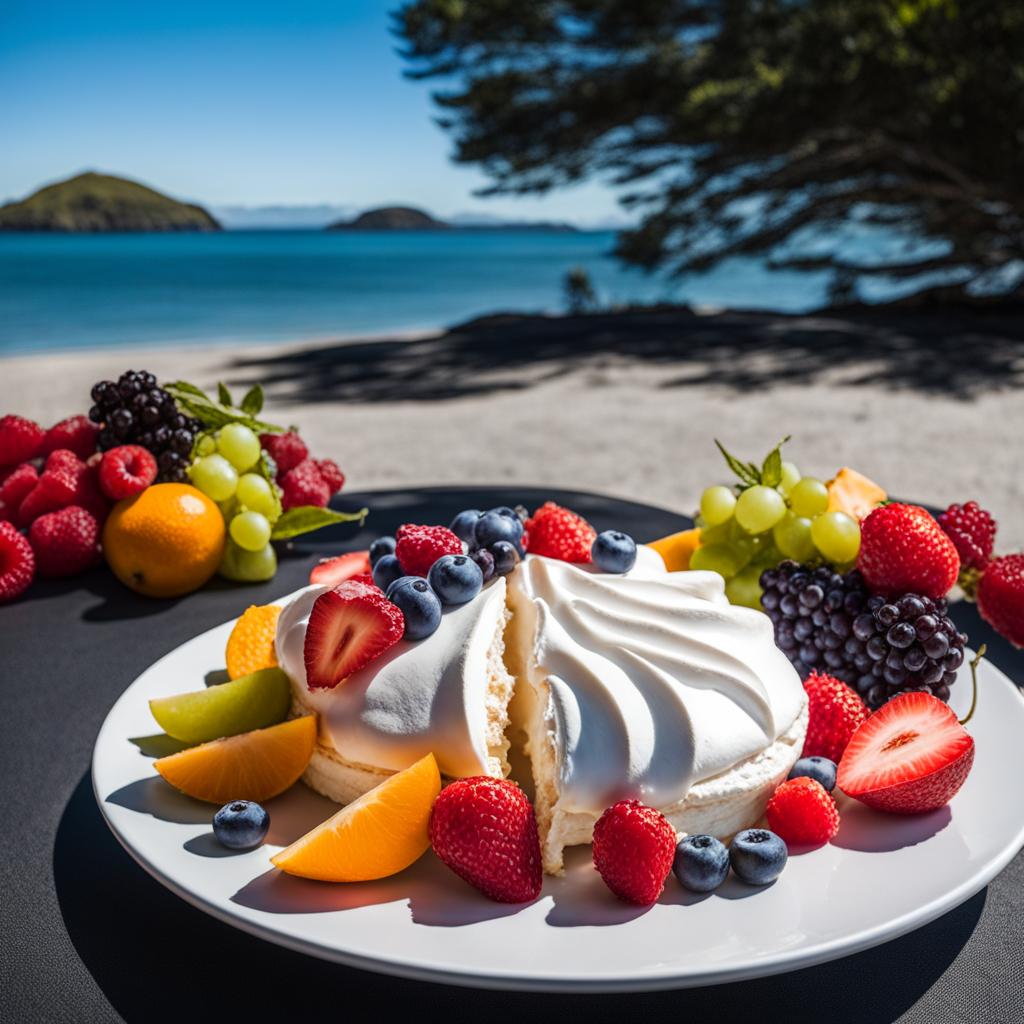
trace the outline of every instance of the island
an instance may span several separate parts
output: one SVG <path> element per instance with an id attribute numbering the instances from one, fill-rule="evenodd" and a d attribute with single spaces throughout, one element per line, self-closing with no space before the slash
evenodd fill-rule
<path id="1" fill-rule="evenodd" d="M 377 231 L 384 230 L 448 230 L 450 225 L 435 218 L 428 213 L 418 208 L 399 206 L 390 206 L 367 210 L 351 220 L 341 221 L 328 225 L 327 230 Z"/>
<path id="2" fill-rule="evenodd" d="M 146 232 L 219 231 L 222 227 L 209 212 L 197 205 L 180 202 L 137 182 L 93 172 L 86 172 L 60 182 L 46 186 L 24 199 L 0 206 L 0 231 L 91 233 L 114 232 Z"/>

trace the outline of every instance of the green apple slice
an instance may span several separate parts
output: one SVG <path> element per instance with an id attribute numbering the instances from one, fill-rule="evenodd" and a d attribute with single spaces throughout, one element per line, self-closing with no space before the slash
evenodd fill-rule
<path id="1" fill-rule="evenodd" d="M 220 685 L 150 701 L 151 712 L 158 723 L 170 737 L 191 744 L 201 743 L 274 725 L 286 719 L 290 704 L 290 683 L 285 673 L 280 668 L 266 668 Z"/>

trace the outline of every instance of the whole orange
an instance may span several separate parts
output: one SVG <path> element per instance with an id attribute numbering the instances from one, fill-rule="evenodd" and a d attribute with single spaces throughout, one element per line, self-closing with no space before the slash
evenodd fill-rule
<path id="1" fill-rule="evenodd" d="M 225 525 L 220 510 L 212 500 L 191 485 L 173 483 L 153 485 L 134 497 L 118 502 L 111 511 L 104 528 L 102 542 L 106 560 L 119 580 L 138 593 L 153 597 L 173 597 L 188 593 L 202 586 L 218 568 L 225 544 Z"/>

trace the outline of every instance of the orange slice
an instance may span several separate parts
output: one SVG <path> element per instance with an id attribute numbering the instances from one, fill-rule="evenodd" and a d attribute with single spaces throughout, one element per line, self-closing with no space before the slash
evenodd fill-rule
<path id="1" fill-rule="evenodd" d="M 273 864 L 288 874 L 322 881 L 349 882 L 377 879 L 393 875 L 415 862 L 429 847 L 428 826 L 431 809 L 441 787 L 439 770 L 433 754 L 429 754 L 408 768 L 395 774 L 344 808 L 272 858 Z"/>
<path id="2" fill-rule="evenodd" d="M 154 765 L 159 774 L 174 787 L 197 799 L 221 805 L 234 800 L 266 801 L 287 789 L 297 781 L 307 766 L 316 742 L 316 717 L 309 715 L 266 728 L 209 742 L 157 760 Z"/>
<path id="3" fill-rule="evenodd" d="M 274 644 L 277 621 L 282 608 L 273 605 L 255 606 L 249 607 L 236 622 L 229 637 L 226 648 L 226 665 L 229 677 L 233 680 L 260 670 L 278 666 Z"/>
<path id="4" fill-rule="evenodd" d="M 829 500 L 828 511 L 842 511 L 859 521 L 864 519 L 876 507 L 887 498 L 887 493 L 876 483 L 862 474 L 848 467 L 843 467 L 828 484 Z"/>
<path id="5" fill-rule="evenodd" d="M 691 558 L 694 552 L 700 545 L 700 536 L 701 532 L 699 528 L 693 528 L 664 537 L 652 542 L 648 545 L 660 554 L 668 571 L 679 571 L 689 569 Z"/>

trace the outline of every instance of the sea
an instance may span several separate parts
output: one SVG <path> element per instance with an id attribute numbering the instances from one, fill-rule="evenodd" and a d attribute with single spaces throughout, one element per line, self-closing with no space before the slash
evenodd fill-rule
<path id="1" fill-rule="evenodd" d="M 477 316 L 503 312 L 557 313 L 565 311 L 564 277 L 571 268 L 584 268 L 602 307 L 663 301 L 691 303 L 701 307 L 751 308 L 800 312 L 822 304 L 825 280 L 808 274 L 769 271 L 755 261 L 733 260 L 708 273 L 672 281 L 624 267 L 612 256 L 615 234 L 609 231 L 580 232 L 489 230 L 428 232 L 333 232 L 310 230 L 227 231 L 209 234 L 0 234 L 0 354 L 121 346 L 184 345 L 322 340 L 444 328 Z"/>

